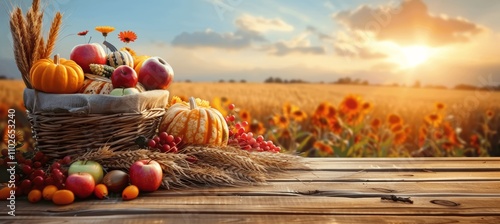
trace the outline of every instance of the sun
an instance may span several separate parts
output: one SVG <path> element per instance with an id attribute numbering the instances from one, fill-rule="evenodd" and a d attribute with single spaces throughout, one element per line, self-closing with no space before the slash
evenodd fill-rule
<path id="1" fill-rule="evenodd" d="M 432 50 L 428 47 L 424 46 L 410 46 L 408 47 L 402 47 L 401 50 L 402 55 L 401 62 L 402 67 L 411 68 L 413 68 L 419 65 L 424 63 L 430 58 L 432 54 Z"/>

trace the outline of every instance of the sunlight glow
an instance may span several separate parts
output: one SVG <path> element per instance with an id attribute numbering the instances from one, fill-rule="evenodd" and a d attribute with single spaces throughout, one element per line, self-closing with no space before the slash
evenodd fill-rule
<path id="1" fill-rule="evenodd" d="M 411 68 L 413 68 L 427 61 L 432 54 L 432 50 L 428 47 L 424 46 L 410 46 L 408 47 L 403 47 L 402 46 L 401 51 L 403 58 L 401 58 L 401 63 L 402 67 Z"/>

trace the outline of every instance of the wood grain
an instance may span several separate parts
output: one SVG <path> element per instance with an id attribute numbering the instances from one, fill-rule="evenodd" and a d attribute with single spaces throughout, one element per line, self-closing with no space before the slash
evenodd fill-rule
<path id="1" fill-rule="evenodd" d="M 174 223 L 261 223 L 265 222 L 286 223 L 331 223 L 339 222 L 362 223 L 500 223 L 500 158 L 471 158 L 389 159 L 343 159 L 333 158 L 331 159 L 304 159 L 309 165 L 308 169 L 287 170 L 284 175 L 271 179 L 267 184 L 243 187 L 199 188 L 176 190 L 164 190 L 151 193 L 141 193 L 140 197 L 131 201 L 122 201 L 117 194 L 106 200 L 89 199 L 64 206 L 58 206 L 46 201 L 35 204 L 28 203 L 25 198 L 17 200 L 16 219 L 7 216 L 5 206 L 0 207 L 0 222 L 13 221 L 62 223 L 68 221 L 85 223 L 104 222 L 129 223 L 144 222 L 148 223 L 168 221 Z M 394 195 L 410 198 L 414 204 L 381 200 L 382 196 Z"/>

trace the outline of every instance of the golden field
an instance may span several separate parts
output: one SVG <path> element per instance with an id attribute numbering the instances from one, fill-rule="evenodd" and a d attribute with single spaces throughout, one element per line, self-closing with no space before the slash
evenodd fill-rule
<path id="1" fill-rule="evenodd" d="M 286 150 L 310 156 L 486 156 L 499 154 L 500 106 L 493 102 L 500 102 L 500 92 L 472 90 L 458 90 L 373 86 L 338 85 L 330 84 L 285 84 L 251 83 L 195 83 L 175 82 L 170 88 L 171 96 L 177 95 L 184 99 L 191 96 L 208 100 L 225 115 L 235 115 L 237 122 L 247 121 L 250 125 L 245 129 L 265 136 Z M 22 104 L 22 93 L 24 86 L 23 81 L 1 80 L 0 87 L 2 110 Z M 236 110 L 231 111 L 226 108 L 231 103 L 236 104 Z"/>

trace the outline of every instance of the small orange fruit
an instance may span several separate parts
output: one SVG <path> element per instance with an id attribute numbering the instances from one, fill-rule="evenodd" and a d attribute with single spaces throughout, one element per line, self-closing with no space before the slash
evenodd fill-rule
<path id="1" fill-rule="evenodd" d="M 52 200 L 52 198 L 54 194 L 58 189 L 55 185 L 49 185 L 45 187 L 42 192 L 43 198 L 46 200 Z"/>
<path id="2" fill-rule="evenodd" d="M 53 203 L 54 203 L 58 205 L 65 205 L 73 203 L 73 202 L 75 198 L 74 193 L 69 190 L 59 190 L 55 192 L 54 193 L 52 199 Z"/>
<path id="3" fill-rule="evenodd" d="M 37 189 L 34 189 L 30 191 L 28 195 L 28 201 L 32 203 L 35 203 L 41 200 L 42 196 L 42 192 L 41 191 Z"/>
<path id="4" fill-rule="evenodd" d="M 10 188 L 6 186 L 1 189 L 0 190 L 0 200 L 7 200 L 11 195 L 11 190 L 15 190 Z"/>
<path id="5" fill-rule="evenodd" d="M 97 198 L 102 199 L 107 199 L 108 197 L 108 190 L 106 185 L 102 184 L 99 184 L 95 186 L 94 190 L 94 194 Z"/>
<path id="6" fill-rule="evenodd" d="M 125 200 L 131 200 L 137 198 L 139 194 L 139 189 L 134 185 L 129 185 L 123 190 L 122 195 L 122 199 Z"/>

